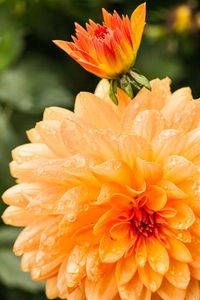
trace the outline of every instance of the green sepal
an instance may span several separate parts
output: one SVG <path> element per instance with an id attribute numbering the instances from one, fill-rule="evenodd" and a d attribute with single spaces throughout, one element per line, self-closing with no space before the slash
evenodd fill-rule
<path id="1" fill-rule="evenodd" d="M 129 73 L 129 78 L 133 79 L 139 87 L 140 90 L 143 86 L 144 87 L 151 91 L 151 87 L 150 82 L 145 76 L 136 72 L 132 70 L 130 70 Z"/>
<path id="2" fill-rule="evenodd" d="M 127 78 L 123 77 L 120 79 L 120 86 L 123 91 L 132 99 L 134 96 L 133 90 L 131 84 L 131 83 Z"/>
<path id="3" fill-rule="evenodd" d="M 110 86 L 109 95 L 112 101 L 117 105 L 118 105 L 118 100 L 116 96 L 117 92 L 118 81 L 116 80 L 111 79 L 110 82 Z"/>

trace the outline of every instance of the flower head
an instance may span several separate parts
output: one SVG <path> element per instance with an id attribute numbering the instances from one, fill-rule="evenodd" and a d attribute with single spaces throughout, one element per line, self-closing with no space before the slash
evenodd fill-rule
<path id="1" fill-rule="evenodd" d="M 60 41 L 58 40 L 53 42 L 65 51 L 82 66 L 88 71 L 95 74 L 100 77 L 109 79 L 118 78 L 119 75 L 127 73 L 131 66 L 133 66 L 141 40 L 145 23 L 146 7 L 145 3 L 137 7 L 130 19 L 126 16 L 120 17 L 115 10 L 113 15 L 110 14 L 103 8 L 103 15 L 104 21 L 103 25 L 97 24 L 91 20 L 86 25 L 86 30 L 78 24 L 75 24 L 76 30 L 76 37 L 72 36 L 73 42 Z"/>
<path id="2" fill-rule="evenodd" d="M 70 300 L 121 300 L 129 299 L 142 300 L 198 300 L 200 296 L 199 284 L 200 264 L 200 207 L 199 203 L 200 179 L 200 124 L 199 120 L 200 110 L 200 100 L 193 101 L 190 88 L 183 88 L 171 94 L 169 86 L 169 78 L 162 80 L 156 79 L 151 82 L 152 91 L 143 88 L 132 101 L 120 88 L 117 93 L 119 105 L 113 105 L 108 96 L 109 85 L 108 80 L 101 80 L 94 95 L 89 93 L 81 93 L 77 96 L 74 113 L 62 108 L 51 107 L 45 110 L 43 121 L 39 123 L 27 133 L 31 143 L 13 149 L 12 175 L 18 179 L 18 184 L 5 192 L 2 198 L 9 206 L 4 213 L 3 218 L 4 222 L 16 226 L 26 226 L 15 242 L 14 249 L 15 255 L 22 255 L 22 270 L 31 272 L 33 280 L 47 280 L 46 293 L 50 299 L 57 297 Z M 107 34 L 100 30 L 99 35 Z"/>

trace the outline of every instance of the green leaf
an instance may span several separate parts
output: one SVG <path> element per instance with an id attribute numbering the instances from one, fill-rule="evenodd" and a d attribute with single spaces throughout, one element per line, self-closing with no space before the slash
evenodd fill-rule
<path id="1" fill-rule="evenodd" d="M 13 182 L 13 180 L 10 175 L 9 172 L 9 163 L 11 160 L 11 149 L 15 146 L 19 144 L 19 139 L 15 131 L 10 122 L 10 120 L 12 112 L 9 108 L 7 108 L 3 110 L 0 105 L 0 164 L 1 168 L 0 177 L 0 193 L 2 194 L 4 190 L 10 186 Z M 0 215 L 2 212 L 2 210 L 4 207 L 2 200 L 0 203 Z"/>
<path id="2" fill-rule="evenodd" d="M 23 37 L 23 33 L 21 29 L 19 27 L 17 22 L 13 16 L 9 7 L 9 9 L 4 7 L 0 7 L 0 71 L 4 70 L 7 67 L 17 60 L 20 55 L 21 54 L 24 47 Z"/>
<path id="3" fill-rule="evenodd" d="M 42 112 L 47 106 L 58 106 L 71 107 L 73 102 L 73 97 L 71 92 L 67 88 L 64 78 L 55 66 L 53 62 L 41 56 L 31 56 L 23 60 L 23 62 L 3 73 L 0 79 L 0 101 L 11 105 L 18 110 L 32 114 Z"/>
<path id="4" fill-rule="evenodd" d="M 14 242 L 21 230 L 21 228 L 12 227 L 6 226 L 1 226 L 0 231 L 0 250 L 2 250 L 2 248 L 11 248 Z"/>
<path id="5" fill-rule="evenodd" d="M 144 75 L 140 74 L 139 74 L 136 72 L 132 70 L 129 71 L 130 76 L 129 78 L 131 77 L 141 88 L 144 87 L 148 89 L 149 90 L 151 90 L 151 86 L 149 81 Z"/>
<path id="6" fill-rule="evenodd" d="M 25 273 L 21 271 L 20 266 L 20 262 L 21 258 L 14 255 L 12 251 L 13 244 L 19 233 L 21 229 L 17 228 L 1 226 L 0 235 L 0 281 L 4 284 L 9 287 L 15 287 L 23 289 L 28 291 L 35 292 L 40 290 L 44 288 L 44 283 L 37 283 L 32 281 L 29 273 Z"/>
<path id="7" fill-rule="evenodd" d="M 125 93 L 132 99 L 134 95 L 133 92 L 131 85 L 131 84 L 127 79 L 127 78 L 122 77 L 120 80 L 120 86 Z"/>
<path id="8" fill-rule="evenodd" d="M 110 80 L 110 86 L 109 95 L 112 101 L 117 105 L 118 105 L 118 100 L 116 96 L 117 92 L 117 80 Z"/>
<path id="9" fill-rule="evenodd" d="M 44 288 L 44 284 L 42 283 L 37 282 L 37 283 L 32 281 L 29 273 L 25 273 L 20 270 L 20 258 L 15 256 L 10 250 L 6 249 L 0 249 L 0 279 L 3 283 L 9 287 L 16 287 L 20 288 L 24 290 L 30 291 L 32 292 L 40 290 Z"/>

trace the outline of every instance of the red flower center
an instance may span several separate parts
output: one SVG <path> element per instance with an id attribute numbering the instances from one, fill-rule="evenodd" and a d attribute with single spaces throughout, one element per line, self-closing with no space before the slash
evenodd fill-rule
<path id="1" fill-rule="evenodd" d="M 151 211 L 147 207 L 143 206 L 144 207 L 137 208 L 135 211 L 133 218 L 131 219 L 131 223 L 133 227 L 134 227 L 136 231 L 146 237 L 157 234 L 158 232 L 158 227 L 156 223 L 156 213 Z"/>
<path id="2" fill-rule="evenodd" d="M 105 37 L 109 32 L 106 26 L 102 26 L 98 24 L 95 30 L 94 31 L 94 36 L 99 39 L 105 39 Z"/>

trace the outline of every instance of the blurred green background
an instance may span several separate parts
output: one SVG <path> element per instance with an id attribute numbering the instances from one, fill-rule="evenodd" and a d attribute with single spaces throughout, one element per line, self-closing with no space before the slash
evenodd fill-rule
<path id="1" fill-rule="evenodd" d="M 87 72 L 52 43 L 52 39 L 59 39 L 70 40 L 70 36 L 74 33 L 74 21 L 79 22 L 82 26 L 90 18 L 96 21 L 101 21 L 101 7 L 107 8 L 111 13 L 115 9 L 120 13 L 131 15 L 132 11 L 142 2 L 134 0 L 0 0 L 0 194 L 15 182 L 9 175 L 8 164 L 11 160 L 11 149 L 19 145 L 27 142 L 25 131 L 35 126 L 35 122 L 41 120 L 44 108 L 53 105 L 65 107 L 72 109 L 76 94 L 81 90 L 93 91 L 98 81 L 96 77 Z M 200 3 L 196 0 L 187 2 L 171 0 L 166 1 L 154 0 L 147 0 L 147 24 L 137 60 L 136 67 L 150 79 L 168 76 L 173 80 L 172 90 L 185 86 L 191 86 L 195 98 L 200 97 Z M 20 272 L 19 259 L 12 254 L 12 243 L 20 230 L 0 224 L 0 296 L 1 300 L 16 300 L 20 299 L 35 300 L 46 299 L 44 292 L 44 285 L 40 283 L 33 283 L 28 274 Z M 2 202 L 0 205 L 1 215 L 6 206 Z"/>

